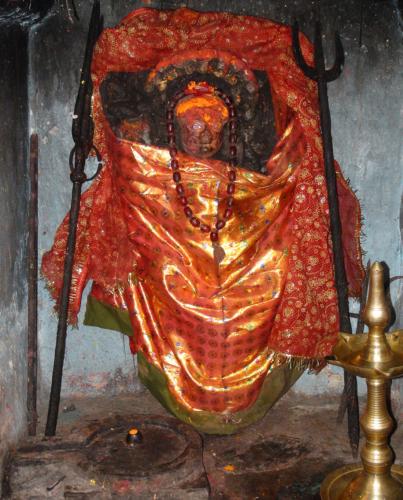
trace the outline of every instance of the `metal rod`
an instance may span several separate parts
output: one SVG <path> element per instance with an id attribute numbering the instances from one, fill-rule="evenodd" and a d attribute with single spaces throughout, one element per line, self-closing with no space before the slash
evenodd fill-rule
<path id="1" fill-rule="evenodd" d="M 64 266 L 63 281 L 60 302 L 60 309 L 55 352 L 55 356 L 47 421 L 45 433 L 46 436 L 54 436 L 56 432 L 61 390 L 66 343 L 69 301 L 76 240 L 77 225 L 79 213 L 82 185 L 87 179 L 84 169 L 86 159 L 92 147 L 90 105 L 92 92 L 91 73 L 91 63 L 93 51 L 96 41 L 102 29 L 101 22 L 99 0 L 94 0 L 83 66 L 75 109 L 76 118 L 73 122 L 72 133 L 75 144 L 75 166 L 70 176 L 73 183 L 71 207 L 69 221 L 69 228 Z"/>
<path id="2" fill-rule="evenodd" d="M 360 310 L 358 314 L 350 313 L 350 318 L 352 317 L 357 318 L 356 334 L 362 334 L 364 331 L 364 326 L 363 315 L 367 300 L 369 282 L 370 270 L 371 265 L 369 260 L 367 264 L 365 277 L 361 287 L 360 306 Z M 345 385 L 342 394 L 338 412 L 337 421 L 339 425 L 343 422 L 345 414 L 347 410 L 347 394 L 346 387 Z"/>
<path id="3" fill-rule="evenodd" d="M 29 213 L 29 231 L 28 254 L 29 271 L 28 286 L 28 375 L 27 398 L 27 428 L 29 436 L 36 436 L 37 408 L 37 315 L 38 297 L 37 288 L 38 266 L 38 134 L 32 134 L 30 138 L 30 190 Z"/>
<path id="4" fill-rule="evenodd" d="M 81 73 L 80 84 L 74 111 L 74 115 L 78 117 L 73 121 L 72 130 L 73 139 L 76 144 L 83 140 L 87 139 L 85 132 L 86 124 L 89 119 L 90 115 L 86 116 L 85 112 L 86 104 L 86 95 L 92 95 L 91 64 L 93 49 L 101 30 L 100 8 L 100 4 L 99 0 L 95 0 L 93 6 L 89 29 L 85 53 L 83 67 Z M 91 87 L 91 91 L 89 94 L 89 87 Z"/>
<path id="5" fill-rule="evenodd" d="M 299 29 L 296 21 L 293 32 L 293 49 L 297 63 L 306 76 L 316 81 L 318 85 L 320 119 L 325 169 L 325 175 L 328 193 L 330 231 L 332 240 L 334 267 L 340 322 L 340 330 L 345 333 L 352 333 L 349 315 L 348 292 L 348 287 L 344 263 L 341 239 L 341 226 L 337 190 L 337 181 L 335 168 L 331 130 L 331 121 L 327 90 L 327 83 L 336 79 L 341 73 L 344 62 L 344 53 L 340 38 L 337 31 L 335 35 L 336 45 L 336 56 L 334 65 L 331 70 L 326 70 L 323 50 L 320 19 L 318 9 L 317 18 L 315 23 L 314 50 L 315 66 L 311 67 L 304 61 L 299 41 Z M 345 371 L 345 383 L 347 400 L 348 422 L 350 444 L 354 456 L 358 455 L 359 431 L 359 414 L 356 377 Z"/>
<path id="6" fill-rule="evenodd" d="M 338 202 L 336 173 L 334 165 L 334 157 L 331 130 L 331 121 L 327 90 L 326 73 L 322 42 L 320 21 L 317 19 L 315 29 L 315 63 L 318 73 L 318 88 L 320 111 L 320 119 L 322 135 L 325 166 L 325 174 L 328 192 L 330 227 L 332 239 L 334 259 L 335 277 L 339 310 L 340 328 L 342 332 L 351 334 L 352 330 L 349 316 L 348 287 L 344 263 L 341 236 L 341 225 Z M 344 378 L 347 399 L 348 429 L 350 444 L 354 456 L 358 456 L 358 446 L 360 430 L 359 423 L 359 414 L 356 377 L 345 370 Z"/>
<path id="7" fill-rule="evenodd" d="M 54 436 L 56 431 L 61 389 L 65 352 L 68 315 L 68 309 L 71 283 L 72 271 L 76 238 L 77 223 L 78 219 L 81 194 L 82 183 L 78 181 L 73 183 L 72 200 L 69 222 L 69 230 L 64 267 L 63 285 L 62 287 L 60 305 L 60 312 L 58 324 L 56 345 L 55 352 L 55 359 L 52 377 L 52 384 L 51 389 L 47 423 L 45 433 L 46 436 Z"/>
<path id="8" fill-rule="evenodd" d="M 330 111 L 328 101 L 327 88 L 323 50 L 321 42 L 321 32 L 319 23 L 317 21 L 315 31 L 315 64 L 318 71 L 318 88 L 320 112 L 320 118 L 323 146 L 325 169 L 325 175 L 327 183 L 329 207 L 329 211 L 330 227 L 332 239 L 335 270 L 335 277 L 339 307 L 340 323 L 340 328 L 342 332 L 351 333 L 351 323 L 348 315 L 349 311 L 348 298 L 348 289 L 343 257 L 342 253 L 341 232 L 341 225 L 338 202 L 336 173 L 334 165 L 333 142 L 332 144 Z"/>
<path id="9" fill-rule="evenodd" d="M 371 262 L 372 261 L 368 260 L 367 264 L 365 277 L 363 282 L 360 300 L 360 304 L 359 317 L 357 323 L 356 330 L 356 334 L 360 334 L 364 333 L 364 312 L 367 300 L 369 284 Z"/>

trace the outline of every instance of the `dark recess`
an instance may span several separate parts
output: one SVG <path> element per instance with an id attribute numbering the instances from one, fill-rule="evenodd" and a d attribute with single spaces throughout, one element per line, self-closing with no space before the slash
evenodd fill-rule
<path id="1" fill-rule="evenodd" d="M 0 178 L 4 188 L 0 192 L 0 210 L 2 214 L 2 222 L 0 226 L 0 274 L 1 278 L 0 293 L 0 302 L 4 308 L 13 302 L 20 311 L 26 296 L 28 271 L 27 260 L 28 184 L 27 180 L 28 168 L 27 161 L 28 139 L 28 106 L 27 85 L 28 63 L 28 38 L 25 29 L 17 24 L 2 26 L 0 33 L 0 45 L 2 49 L 0 57 L 0 113 L 2 117 L 0 124 Z"/>
<path id="2" fill-rule="evenodd" d="M 27 22 L 42 18 L 46 15 L 54 4 L 54 0 L 20 0 L 14 1 L 4 0 L 0 0 L 0 21 L 8 21 Z"/>
<path id="3" fill-rule="evenodd" d="M 140 115 L 146 117 L 151 129 L 151 143 L 158 147 L 167 147 L 166 130 L 166 110 L 168 101 L 192 80 L 199 82 L 207 80 L 209 84 L 231 95 L 231 87 L 224 79 L 211 74 L 192 73 L 185 76 L 181 75 L 167 85 L 167 98 L 163 99 L 156 91 L 148 95 L 145 89 L 150 70 L 133 73 L 112 72 L 107 75 L 100 88 L 105 115 L 115 133 L 120 120 L 130 119 Z M 244 117 L 241 111 L 238 107 L 238 116 L 239 136 L 243 139 L 238 142 L 238 150 L 242 150 L 238 158 L 244 168 L 261 173 L 266 173 L 266 164 L 278 140 L 276 130 L 270 83 L 265 71 L 253 71 L 259 86 L 259 100 L 256 110 L 256 115 L 249 123 Z M 213 158 L 223 161 L 228 161 L 229 135 L 228 125 L 224 130 L 224 140 L 222 148 Z M 236 85 L 237 91 L 242 95 L 242 89 Z M 179 150 L 181 150 L 180 138 L 178 137 Z"/>

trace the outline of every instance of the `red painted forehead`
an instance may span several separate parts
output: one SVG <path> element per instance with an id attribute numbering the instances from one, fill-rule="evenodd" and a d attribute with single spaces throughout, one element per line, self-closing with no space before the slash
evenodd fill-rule
<path id="1" fill-rule="evenodd" d="M 219 121 L 224 124 L 229 120 L 229 113 L 227 107 L 220 98 L 213 96 L 190 96 L 181 100 L 177 106 L 175 113 L 178 119 L 187 121 L 188 119 L 201 118 L 207 121 L 214 119 Z"/>

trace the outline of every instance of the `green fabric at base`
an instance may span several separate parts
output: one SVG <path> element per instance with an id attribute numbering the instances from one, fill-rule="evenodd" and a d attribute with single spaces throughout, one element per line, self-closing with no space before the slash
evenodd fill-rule
<path id="1" fill-rule="evenodd" d="M 304 371 L 296 368 L 290 368 L 286 362 L 275 368 L 267 375 L 257 399 L 252 407 L 227 416 L 223 414 L 201 410 L 191 410 L 176 401 L 168 388 L 168 381 L 164 373 L 153 364 L 148 361 L 142 352 L 138 351 L 138 362 L 139 378 L 159 402 L 169 411 L 182 421 L 191 425 L 199 431 L 209 434 L 233 434 L 259 420 L 297 381 Z"/>
<path id="2" fill-rule="evenodd" d="M 94 326 L 106 329 L 115 330 L 131 337 L 133 336 L 132 329 L 132 325 L 130 319 L 129 312 L 118 307 L 102 303 L 93 297 L 88 296 L 86 311 L 84 321 L 83 323 L 88 326 Z"/>
<path id="3" fill-rule="evenodd" d="M 290 368 L 288 364 L 284 363 L 270 371 L 267 375 L 257 399 L 252 407 L 233 414 L 225 414 L 206 411 L 189 409 L 175 400 L 168 387 L 169 383 L 165 374 L 152 363 L 148 361 L 142 352 L 138 351 L 137 355 L 140 380 L 165 408 L 182 421 L 191 425 L 200 431 L 210 434 L 230 434 L 235 433 L 259 420 L 297 381 L 304 371 L 297 368 Z M 90 296 L 88 298 L 84 324 L 118 331 L 132 337 L 132 327 L 128 311 L 110 305 L 104 304 Z"/>

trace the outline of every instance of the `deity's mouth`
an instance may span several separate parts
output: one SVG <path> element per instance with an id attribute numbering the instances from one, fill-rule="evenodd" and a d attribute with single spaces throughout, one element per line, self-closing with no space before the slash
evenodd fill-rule
<path id="1" fill-rule="evenodd" d="M 220 148 L 222 144 L 215 141 L 204 142 L 201 140 L 189 140 L 187 141 L 182 141 L 182 146 L 185 151 L 189 154 L 198 157 L 203 158 L 207 158 L 212 156 L 217 153 Z"/>

